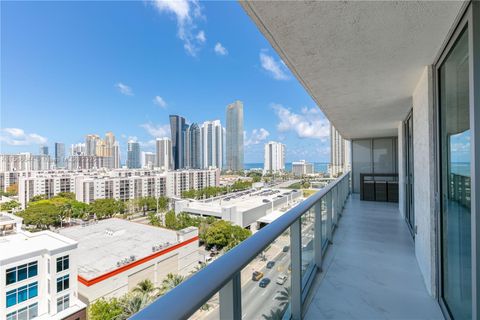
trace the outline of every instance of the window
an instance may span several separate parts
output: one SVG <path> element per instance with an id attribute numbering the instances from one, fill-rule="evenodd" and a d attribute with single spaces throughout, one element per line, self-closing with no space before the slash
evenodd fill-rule
<path id="1" fill-rule="evenodd" d="M 29 320 L 38 317 L 38 302 L 13 312 L 9 313 L 6 318 L 8 320 Z"/>
<path id="2" fill-rule="evenodd" d="M 69 308 L 69 295 L 65 295 L 57 299 L 57 312 L 60 312 L 64 310 Z"/>
<path id="3" fill-rule="evenodd" d="M 35 297 L 38 295 L 38 284 L 39 283 L 36 282 L 8 291 L 6 297 L 6 304 L 7 308 Z"/>
<path id="4" fill-rule="evenodd" d="M 6 285 L 9 285 L 38 275 L 38 263 L 39 262 L 35 261 L 30 263 L 21 265 L 16 267 L 10 268 L 6 270 Z"/>
<path id="5" fill-rule="evenodd" d="M 60 292 L 69 288 L 69 275 L 65 275 L 67 276 L 59 277 L 57 280 L 57 292 Z"/>
<path id="6" fill-rule="evenodd" d="M 57 273 L 62 271 L 70 269 L 69 268 L 69 257 L 68 255 L 66 256 L 60 257 L 56 259 L 56 269 Z"/>

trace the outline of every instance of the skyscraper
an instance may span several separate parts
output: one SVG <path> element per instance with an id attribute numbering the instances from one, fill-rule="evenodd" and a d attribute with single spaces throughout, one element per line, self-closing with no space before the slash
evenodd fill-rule
<path id="1" fill-rule="evenodd" d="M 285 170 L 285 145 L 281 143 L 273 141 L 271 141 L 265 144 L 264 151 L 264 172 L 269 173 L 274 173 Z"/>
<path id="2" fill-rule="evenodd" d="M 48 155 L 49 153 L 48 146 L 41 146 L 40 149 L 40 155 Z"/>
<path id="3" fill-rule="evenodd" d="M 172 143 L 170 139 L 168 138 L 160 138 L 156 140 L 156 167 L 158 167 L 166 171 L 171 170 L 173 166 L 172 151 Z"/>
<path id="4" fill-rule="evenodd" d="M 187 157 L 185 158 L 187 159 L 185 164 L 187 168 L 198 169 L 202 167 L 201 162 L 202 164 L 201 153 L 201 135 L 199 125 L 193 122 L 186 130 L 186 141 L 185 145 Z"/>
<path id="5" fill-rule="evenodd" d="M 243 103 L 237 100 L 233 103 L 228 105 L 226 109 L 226 161 L 226 170 L 239 171 L 243 170 L 244 164 L 244 134 L 243 123 L 244 119 L 243 108 Z"/>
<path id="6" fill-rule="evenodd" d="M 185 132 L 187 127 L 185 123 L 185 119 L 183 117 L 176 115 L 170 115 L 171 139 L 172 147 L 173 165 L 173 169 L 179 169 L 184 168 L 184 158 L 185 150 L 184 146 L 185 138 Z"/>
<path id="7" fill-rule="evenodd" d="M 142 151 L 141 154 L 141 167 L 144 168 L 152 168 L 155 166 L 156 162 L 156 153 L 152 152 L 146 152 Z"/>
<path id="8" fill-rule="evenodd" d="M 350 167 L 350 146 L 349 141 L 345 140 L 335 128 L 333 125 L 330 125 L 330 131 L 331 153 L 331 161 L 329 167 L 329 174 L 333 177 L 335 177 L 341 173 L 348 171 Z"/>
<path id="9" fill-rule="evenodd" d="M 127 145 L 127 167 L 130 168 L 141 168 L 140 150 L 140 146 L 139 142 L 129 141 Z"/>
<path id="10" fill-rule="evenodd" d="M 223 134 L 223 129 L 219 120 L 215 120 L 213 121 L 207 121 L 202 124 L 201 129 L 201 148 L 202 164 L 203 168 L 215 167 L 222 170 L 223 164 L 223 144 L 222 140 Z"/>
<path id="11" fill-rule="evenodd" d="M 55 164 L 56 168 L 65 168 L 65 147 L 64 143 L 60 143 L 56 142 L 55 145 Z"/>
<path id="12" fill-rule="evenodd" d="M 99 140 L 100 142 L 100 137 L 97 135 L 94 134 L 90 134 L 86 136 L 85 145 L 86 151 L 86 155 L 94 156 L 97 155 L 97 144 Z"/>
<path id="13" fill-rule="evenodd" d="M 117 141 L 115 141 L 112 147 L 112 167 L 115 168 L 120 168 L 121 164 L 120 163 L 120 149 L 119 142 Z"/>

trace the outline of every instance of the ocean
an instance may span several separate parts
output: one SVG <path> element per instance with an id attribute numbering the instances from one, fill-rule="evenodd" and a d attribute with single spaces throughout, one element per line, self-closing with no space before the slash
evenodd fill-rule
<path id="1" fill-rule="evenodd" d="M 327 172 L 328 170 L 328 163 L 321 163 L 315 162 L 314 165 L 314 169 L 315 173 Z M 251 169 L 263 169 L 264 164 L 262 163 L 244 163 L 244 168 L 248 170 Z M 285 164 L 285 170 L 289 172 L 291 172 L 292 164 L 293 163 L 289 162 Z"/>

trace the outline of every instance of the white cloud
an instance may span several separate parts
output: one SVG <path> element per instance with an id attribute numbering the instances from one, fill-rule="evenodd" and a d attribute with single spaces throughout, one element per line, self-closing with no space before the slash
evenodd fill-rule
<path id="1" fill-rule="evenodd" d="M 23 129 L 17 128 L 5 128 L 0 130 L 0 141 L 1 141 L 9 145 L 16 146 L 23 146 L 36 144 L 41 145 L 47 143 L 47 138 L 35 133 L 26 133 Z"/>
<path id="2" fill-rule="evenodd" d="M 196 21 L 200 18 L 203 18 L 200 6 L 198 0 L 154 0 L 153 4 L 159 13 L 169 13 L 175 16 L 177 23 L 177 36 L 184 42 L 184 47 L 188 54 L 195 56 L 200 49 L 200 45 L 204 43 L 206 39 L 204 31 L 202 30 L 195 34 L 197 27 Z"/>
<path id="3" fill-rule="evenodd" d="M 167 104 L 164 99 L 160 96 L 157 95 L 153 100 L 153 103 L 157 105 L 162 108 L 166 108 Z"/>
<path id="4" fill-rule="evenodd" d="M 133 90 L 129 86 L 124 84 L 120 82 L 116 84 L 115 83 L 115 87 L 119 90 L 119 92 L 125 95 L 132 96 L 133 96 Z"/>
<path id="5" fill-rule="evenodd" d="M 151 136 L 155 138 L 170 137 L 170 127 L 168 124 L 164 125 L 155 125 L 150 123 L 146 123 L 141 125 L 141 127 L 145 129 Z"/>
<path id="6" fill-rule="evenodd" d="M 277 129 L 281 132 L 294 131 L 299 138 L 304 138 L 325 139 L 329 137 L 330 126 L 328 121 L 316 107 L 310 108 L 302 108 L 301 113 L 295 113 L 279 104 L 274 104 L 273 108 L 276 114 L 279 119 L 279 123 L 277 125 Z"/>
<path id="7" fill-rule="evenodd" d="M 228 54 L 228 50 L 219 42 L 218 41 L 215 45 L 214 50 L 217 55 L 226 55 Z"/>
<path id="8" fill-rule="evenodd" d="M 260 52 L 260 60 L 262 68 L 268 72 L 274 79 L 279 80 L 285 80 L 289 79 L 285 71 L 285 66 L 284 64 L 280 64 L 271 56 L 263 52 Z"/>
<path id="9" fill-rule="evenodd" d="M 259 144 L 267 139 L 270 134 L 266 129 L 262 128 L 258 129 L 253 129 L 249 137 L 248 136 L 246 132 L 244 132 L 244 145 L 247 146 Z"/>
<path id="10" fill-rule="evenodd" d="M 196 38 L 196 40 L 200 43 L 205 43 L 206 41 L 206 36 L 204 31 L 202 30 L 200 31 L 199 31 L 195 38 Z"/>

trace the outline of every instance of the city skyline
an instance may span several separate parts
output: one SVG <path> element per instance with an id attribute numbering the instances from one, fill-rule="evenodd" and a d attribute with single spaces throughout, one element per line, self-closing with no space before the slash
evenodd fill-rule
<path id="1" fill-rule="evenodd" d="M 200 3 L 199 8 L 206 19 L 195 18 L 190 2 L 189 14 L 194 24 L 195 37 L 188 40 L 178 38 L 177 14 L 171 8 L 161 9 L 152 4 L 138 3 L 107 3 L 99 7 L 88 3 L 58 4 L 49 4 L 3 3 L 2 8 L 2 33 L 5 44 L 1 50 L 5 58 L 2 68 L 2 98 L 0 147 L 2 153 L 38 152 L 41 145 L 48 145 L 51 155 L 55 142 L 63 142 L 66 147 L 83 141 L 84 135 L 90 132 L 114 132 L 120 145 L 123 163 L 126 158 L 127 141 L 132 138 L 138 141 L 143 151 L 154 152 L 156 138 L 169 136 L 168 114 L 182 114 L 188 122 L 200 124 L 209 119 L 217 119 L 226 125 L 225 106 L 238 99 L 245 103 L 244 131 L 245 163 L 263 161 L 263 144 L 270 140 L 278 140 L 287 145 L 286 160 L 306 159 L 310 161 L 329 161 L 328 123 L 316 105 L 241 9 L 237 3 Z M 15 112 L 20 109 L 28 113 L 29 117 L 17 117 Z M 190 52 L 185 48 L 186 41 L 193 43 L 196 49 Z M 126 26 L 122 20 L 127 12 L 132 22 Z M 103 14 L 112 17 L 108 26 L 104 22 Z M 84 28 L 78 28 L 78 21 L 88 21 Z M 195 38 L 202 30 L 206 41 Z M 30 28 L 18 22 L 29 20 Z M 27 89 L 30 95 L 22 94 Z"/>

